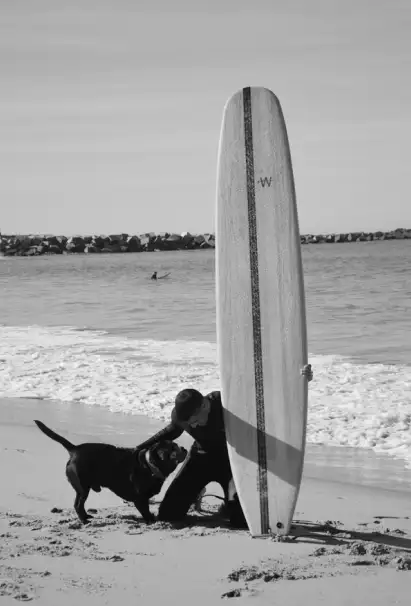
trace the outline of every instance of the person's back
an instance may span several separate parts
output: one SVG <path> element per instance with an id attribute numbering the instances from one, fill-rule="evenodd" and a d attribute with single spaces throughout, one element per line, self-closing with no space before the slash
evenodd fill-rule
<path id="1" fill-rule="evenodd" d="M 183 390 L 176 398 L 176 402 L 171 414 L 171 421 L 166 427 L 138 446 L 138 449 L 148 448 L 157 442 L 165 440 L 174 440 L 181 436 L 185 430 L 198 444 L 205 452 L 226 450 L 226 442 L 221 395 L 219 391 L 215 391 L 211 392 L 204 397 L 195 390 Z M 193 418 L 200 404 L 198 394 L 201 396 L 201 400 L 207 400 L 208 409 L 205 421 L 198 420 L 198 422 Z M 193 399 L 193 392 L 195 395 L 196 400 Z M 179 398 L 182 393 L 183 396 Z"/>

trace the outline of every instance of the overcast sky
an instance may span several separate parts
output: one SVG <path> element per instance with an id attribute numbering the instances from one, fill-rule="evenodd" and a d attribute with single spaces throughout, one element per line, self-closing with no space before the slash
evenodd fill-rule
<path id="1" fill-rule="evenodd" d="M 0 229 L 4 232 L 30 232 L 71 234 L 158 231 L 213 231 L 218 141 L 223 108 L 227 98 L 243 86 L 264 86 L 276 92 L 282 105 L 290 139 L 302 233 L 388 229 L 411 226 L 410 164 L 411 116 L 411 0 L 209 0 L 202 2 L 191 0 L 0 0 Z"/>

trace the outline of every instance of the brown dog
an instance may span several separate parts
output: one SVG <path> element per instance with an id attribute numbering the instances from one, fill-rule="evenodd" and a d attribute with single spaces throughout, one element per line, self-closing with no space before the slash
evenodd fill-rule
<path id="1" fill-rule="evenodd" d="M 147 523 L 156 520 L 149 508 L 149 499 L 160 491 L 165 480 L 185 458 L 187 454 L 186 449 L 170 441 L 164 441 L 136 454 L 135 449 L 119 447 L 107 444 L 93 443 L 85 443 L 76 446 L 50 429 L 40 421 L 34 420 L 36 424 L 43 433 L 66 448 L 70 456 L 66 466 L 66 475 L 70 483 L 76 492 L 74 507 L 79 518 L 85 525 L 92 517 L 84 508 L 90 489 L 100 493 L 102 487 L 106 487 L 124 500 L 133 502 L 135 506 Z"/>

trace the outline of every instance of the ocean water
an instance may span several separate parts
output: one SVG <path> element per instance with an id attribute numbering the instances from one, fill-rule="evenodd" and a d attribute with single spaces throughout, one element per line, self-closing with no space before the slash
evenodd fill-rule
<path id="1" fill-rule="evenodd" d="M 190 386 L 206 391 L 220 388 L 216 356 L 215 329 L 214 251 L 181 251 L 177 252 L 115 255 L 79 255 L 27 258 L 0 258 L 0 396 L 76 401 L 118 412 L 147 415 L 154 418 L 168 420 L 177 390 Z M 315 375 L 309 389 L 308 443 L 373 449 L 401 459 L 411 465 L 411 240 L 349 244 L 313 245 L 303 247 L 310 361 Z M 172 272 L 168 279 L 153 282 L 149 278 L 154 269 L 161 273 Z"/>

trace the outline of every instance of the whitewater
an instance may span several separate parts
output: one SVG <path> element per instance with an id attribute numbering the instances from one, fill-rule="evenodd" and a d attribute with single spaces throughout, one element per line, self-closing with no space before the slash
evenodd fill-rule
<path id="1" fill-rule="evenodd" d="M 198 251 L 193 253 L 154 253 L 91 258 L 68 256 L 64 258 L 6 260 L 0 265 L 0 397 L 57 400 L 102 407 L 117 413 L 145 415 L 168 422 L 176 393 L 184 387 L 195 387 L 205 393 L 220 388 L 215 337 L 214 259 L 212 251 Z M 411 467 L 411 338 L 411 289 L 409 275 L 411 244 L 393 242 L 312 247 L 303 249 L 306 291 L 310 361 L 315 377 L 309 385 L 308 443 L 371 449 L 400 459 Z M 152 285 L 147 277 L 153 268 L 171 272 L 170 281 Z"/>

